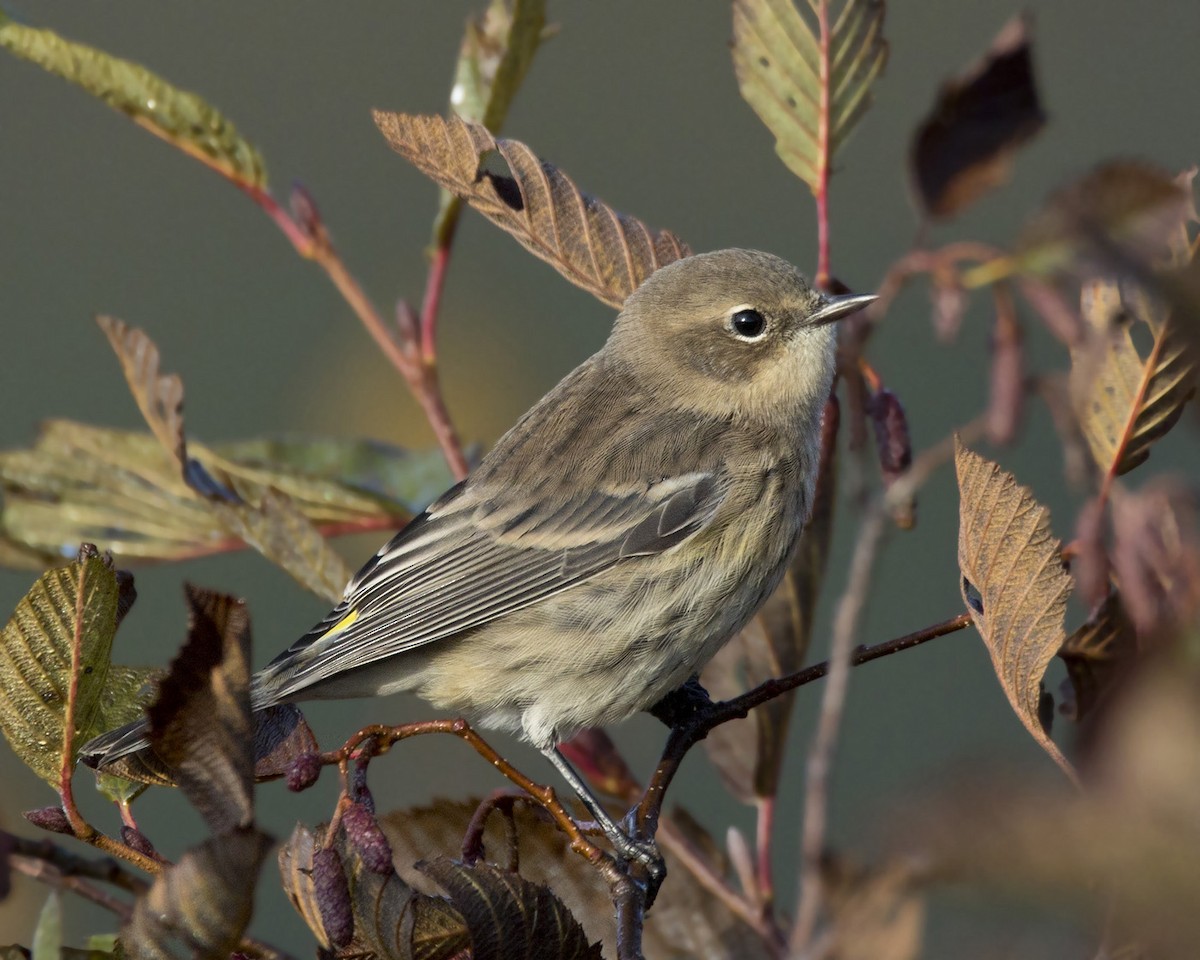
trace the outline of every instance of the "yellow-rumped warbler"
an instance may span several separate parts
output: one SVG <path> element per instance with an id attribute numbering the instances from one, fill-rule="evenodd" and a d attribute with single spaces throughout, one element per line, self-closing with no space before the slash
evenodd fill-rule
<path id="1" fill-rule="evenodd" d="M 385 545 L 350 582 L 339 606 L 253 678 L 251 697 L 255 709 L 303 699 L 361 697 L 411 690 L 441 709 L 520 734 L 545 754 L 567 779 L 622 853 L 646 859 L 646 852 L 621 833 L 556 748 L 579 727 L 615 723 L 651 706 L 687 681 L 758 609 L 778 584 L 809 514 L 817 465 L 820 420 L 833 375 L 835 338 L 829 323 L 864 307 L 873 296 L 826 297 L 813 289 L 797 269 L 774 255 L 727 249 L 677 261 L 657 271 L 628 298 L 605 347 L 568 375 L 505 434 L 468 479 L 456 485 Z M 100 767 L 147 747 L 143 723 L 98 736 L 81 750 L 84 762 Z"/>

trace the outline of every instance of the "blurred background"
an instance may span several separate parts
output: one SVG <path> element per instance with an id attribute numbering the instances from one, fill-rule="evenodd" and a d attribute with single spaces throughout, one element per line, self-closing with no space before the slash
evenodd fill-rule
<path id="1" fill-rule="evenodd" d="M 3 318 L 0 447 L 28 446 L 42 418 L 65 417 L 108 426 L 141 427 L 141 420 L 93 314 L 110 313 L 146 330 L 186 385 L 188 433 L 208 441 L 299 431 L 377 437 L 425 450 L 434 440 L 405 388 L 318 268 L 301 260 L 265 216 L 229 184 L 67 84 L 5 54 L 0 62 L 0 310 Z M 369 108 L 443 112 L 465 18 L 484 1 L 356 5 L 218 0 L 200 4 L 27 0 L 5 4 L 9 14 L 141 63 L 217 105 L 263 153 L 277 197 L 296 179 L 313 193 L 344 259 L 386 314 L 398 295 L 419 301 L 436 189 L 388 148 L 370 120 Z M 765 248 L 811 269 L 816 257 L 813 200 L 774 155 L 772 139 L 737 93 L 728 51 L 730 16 L 727 3 L 610 1 L 549 5 L 562 33 L 541 49 L 504 127 L 596 195 L 703 250 L 735 245 Z M 1200 160 L 1200 136 L 1181 105 L 1200 85 L 1200 6 L 1181 0 L 1060 0 L 1035 6 L 1035 57 L 1048 126 L 1018 157 L 1013 183 L 929 238 L 932 244 L 959 237 L 1006 244 L 1046 192 L 1106 157 L 1142 157 L 1176 170 Z M 835 781 L 830 842 L 866 859 L 886 835 L 895 805 L 971 761 L 1003 759 L 1021 776 L 1052 778 L 1058 773 L 1013 717 L 976 634 L 967 630 L 854 672 Z M 486 445 L 605 338 L 614 314 L 470 211 L 461 224 L 441 316 L 441 370 L 446 399 L 464 437 Z M 973 61 L 1017 8 L 1011 0 L 929 0 L 892 6 L 886 25 L 892 52 L 872 108 L 838 162 L 831 203 L 833 272 L 855 290 L 870 291 L 916 233 L 905 168 L 909 139 L 942 79 Z M 256 555 L 247 553 L 137 571 L 139 603 L 119 634 L 117 660 L 165 665 L 184 636 L 183 579 L 246 597 L 253 616 L 259 665 L 311 625 L 325 607 Z M 927 295 L 919 285 L 899 299 L 871 346 L 871 360 L 907 406 L 916 449 L 937 441 L 984 406 L 988 305 L 976 303 L 955 346 L 934 341 Z M 917 529 L 893 535 L 881 562 L 860 640 L 879 642 L 959 612 L 954 477 L 946 470 L 922 492 Z M 953 892 L 935 897 L 925 957 L 1087 956 L 1087 944 L 1050 917 L 1014 916 Z M 371 768 L 373 789 L 382 809 L 485 792 L 501 782 L 461 744 L 415 741 Z M 1057 534 L 1068 537 L 1080 496 L 1063 481 L 1060 450 L 1043 407 L 1033 406 L 1021 442 L 993 455 L 1054 510 Z M 783 907 L 791 905 L 803 758 L 819 689 L 802 691 L 777 833 Z M 720 836 L 731 822 L 753 833 L 753 814 L 725 794 L 700 750 L 693 752 L 674 791 Z M 306 711 L 323 744 L 334 744 L 366 721 L 398 722 L 428 715 L 418 701 L 321 705 Z M 175 857 L 202 827 L 175 792 L 153 790 L 137 803 L 142 829 Z M 276 783 L 259 790 L 261 818 L 276 837 L 329 814 L 332 783 L 296 797 Z M 7 750 L 0 748 L 0 825 L 31 834 L 18 812 L 55 799 Z M 308 936 L 277 888 L 269 861 L 255 933 L 304 953 Z M 0 942 L 28 942 L 44 888 L 23 879 L 0 909 Z M 843 501 L 812 660 L 819 659 L 854 532 L 850 507 Z M 1135 485 L 1164 470 L 1200 467 L 1191 424 L 1161 443 Z M 650 769 L 665 731 L 643 717 L 614 732 L 640 775 Z M 65 904 L 73 937 L 114 927 L 109 916 L 72 899 Z M 1044 371 L 1065 366 L 1064 352 L 1038 329 L 1029 329 L 1030 366 Z M 36 577 L 0 570 L 0 610 L 11 610 Z M 505 743 L 530 774 L 550 778 L 550 767 L 526 749 Z M 355 566 L 376 548 L 378 536 L 341 542 Z M 102 826 L 117 824 L 80 776 L 86 807 Z"/>

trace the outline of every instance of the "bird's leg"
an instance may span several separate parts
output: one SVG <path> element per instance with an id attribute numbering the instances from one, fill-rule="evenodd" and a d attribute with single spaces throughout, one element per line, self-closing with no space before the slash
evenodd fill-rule
<path id="1" fill-rule="evenodd" d="M 644 866 L 648 873 L 650 890 L 656 892 L 666 875 L 666 866 L 655 842 L 651 840 L 634 839 L 633 822 L 626 818 L 629 825 L 625 830 L 613 820 L 586 784 L 556 747 L 549 747 L 542 751 L 571 787 L 620 855 L 627 861 L 636 861 Z M 653 900 L 652 893 L 648 899 Z"/>
<path id="2" fill-rule="evenodd" d="M 713 703 L 707 691 L 701 684 L 698 675 L 694 675 L 682 685 L 664 696 L 646 711 L 662 722 L 670 729 L 675 729 L 686 725 L 711 709 Z"/>

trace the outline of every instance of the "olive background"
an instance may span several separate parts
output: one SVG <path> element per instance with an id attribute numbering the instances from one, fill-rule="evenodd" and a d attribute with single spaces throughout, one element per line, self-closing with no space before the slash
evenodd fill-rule
<path id="1" fill-rule="evenodd" d="M 434 442 L 414 401 L 319 269 L 301 260 L 266 217 L 236 189 L 71 86 L 7 55 L 0 57 L 0 446 L 27 445 L 46 416 L 133 428 L 141 421 L 93 315 L 108 312 L 147 330 L 186 385 L 188 432 L 208 441 L 300 430 L 386 438 L 424 451 Z M 345 260 L 386 314 L 397 295 L 419 301 L 436 189 L 385 146 L 368 110 L 444 111 L 463 22 L 484 0 L 427 3 L 205 2 L 28 0 L 6 4 L 7 13 L 141 63 L 217 105 L 264 154 L 277 197 L 296 179 L 312 192 Z M 703 250 L 737 245 L 768 249 L 811 269 L 816 255 L 812 196 L 775 157 L 772 138 L 738 95 L 728 52 L 730 16 L 726 2 L 558 2 L 548 11 L 562 32 L 541 49 L 504 128 L 600 197 Z M 1105 157 L 1145 157 L 1177 170 L 1200 159 L 1192 100 L 1200 83 L 1200 7 L 1187 0 L 1061 0 L 1033 5 L 1038 75 L 1049 125 L 1018 157 L 1012 183 L 931 234 L 931 243 L 961 237 L 1006 244 L 1046 193 Z M 974 631 L 965 631 L 854 672 L 836 772 L 830 842 L 865 858 L 897 829 L 896 807 L 972 765 L 1006 763 L 1020 778 L 1058 776 L 1012 714 Z M 446 398 L 463 435 L 487 445 L 575 364 L 602 344 L 614 314 L 470 211 L 461 225 L 440 320 L 440 362 Z M 1018 7 L 1008 0 L 895 2 L 885 25 L 892 53 L 871 109 L 837 162 L 831 204 L 833 272 L 856 290 L 869 291 L 914 238 L 917 224 L 906 186 L 908 141 L 942 79 L 971 62 Z M 325 608 L 257 555 L 246 553 L 136 571 L 140 600 L 117 639 L 120 662 L 165 664 L 184 637 L 183 579 L 245 596 L 253 616 L 258 665 L 309 627 Z M 870 349 L 873 362 L 905 403 L 918 450 L 974 415 L 986 401 L 987 303 L 975 302 L 956 345 L 939 344 L 931 334 L 929 300 L 920 284 L 898 300 Z M 957 613 L 956 498 L 949 470 L 923 491 L 917 529 L 892 535 L 875 578 L 860 640 L 879 642 Z M 1088 944 L 1053 916 L 1016 912 L 952 890 L 934 898 L 926 957 L 1090 957 Z M 372 786 L 382 809 L 493 790 L 497 776 L 460 744 L 429 741 L 408 743 L 372 768 Z M 1069 537 L 1080 494 L 1064 484 L 1058 445 L 1043 408 L 1033 405 L 1020 443 L 989 451 L 1052 507 L 1057 533 Z M 792 905 L 804 752 L 821 687 L 801 692 L 779 815 L 777 850 L 783 907 Z M 728 822 L 752 832 L 752 814 L 725 794 L 700 749 L 673 790 L 722 837 Z M 316 706 L 307 712 L 323 743 L 335 743 L 363 722 L 429 716 L 419 701 L 401 698 Z M 136 805 L 143 830 L 173 857 L 203 834 L 200 821 L 172 791 L 152 791 Z M 334 792 L 325 784 L 299 797 L 275 783 L 258 791 L 261 820 L 277 836 L 328 815 Z M 0 748 L 0 826 L 33 834 L 18 811 L 54 801 L 49 789 Z M 269 858 L 254 932 L 302 954 L 310 941 L 279 891 Z M 819 658 L 853 536 L 853 506 L 843 498 L 812 659 Z M 29 941 L 44 889 L 22 878 L 0 910 L 0 942 Z M 1197 472 L 1194 424 L 1186 423 L 1158 448 L 1132 485 L 1168 467 Z M 639 772 L 648 772 L 665 731 L 641 717 L 614 732 Z M 68 897 L 69 940 L 114 926 L 110 916 Z M 1031 368 L 1062 368 L 1064 352 L 1031 321 L 1028 344 Z M 34 573 L 0 571 L 0 609 L 11 610 L 34 579 Z M 78 790 L 97 822 L 115 831 L 116 820 L 79 776 Z M 501 741 L 532 775 L 550 778 L 553 771 L 527 748 Z M 342 541 L 348 561 L 365 560 L 378 537 Z"/>

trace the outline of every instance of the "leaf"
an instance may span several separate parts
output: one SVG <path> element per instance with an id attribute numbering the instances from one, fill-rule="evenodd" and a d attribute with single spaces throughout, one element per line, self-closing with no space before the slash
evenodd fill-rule
<path id="1" fill-rule="evenodd" d="M 253 818 L 253 725 L 250 706 L 250 625 L 245 603 L 232 597 L 189 586 L 184 589 L 189 607 L 188 638 L 160 685 L 157 698 L 148 710 L 150 743 L 163 762 L 173 770 L 180 786 L 215 834 L 251 826 Z"/>
<path id="2" fill-rule="evenodd" d="M 47 559 L 73 553 L 78 542 L 98 542 L 124 560 L 181 560 L 243 546 L 207 502 L 183 482 L 176 461 L 147 433 L 93 427 L 69 421 L 45 422 L 32 449 L 0 452 L 0 481 L 5 489 L 0 531 L 14 547 L 14 556 L 0 555 L 0 565 L 47 567 Z M 309 521 L 327 533 L 386 530 L 401 526 L 415 510 L 445 489 L 450 477 L 439 454 L 415 454 L 377 442 L 300 436 L 277 439 L 258 439 L 208 446 L 189 440 L 188 453 L 209 475 L 220 474 L 250 498 L 272 489 L 288 496 Z"/>
<path id="3" fill-rule="evenodd" d="M 446 118 L 374 111 L 374 119 L 393 149 L 441 186 L 459 196 L 502 229 L 513 235 L 527 250 L 554 266 L 564 277 L 615 308 L 656 269 L 690 254 L 689 248 L 670 231 L 653 232 L 640 221 L 620 213 L 581 191 L 567 176 L 517 141 L 494 138 L 483 126 L 454 117 Z M 505 174 L 492 172 L 487 161 L 494 155 L 508 165 Z"/>
<path id="4" fill-rule="evenodd" d="M 810 644 L 813 620 L 825 572 L 831 537 L 837 473 L 836 453 L 840 414 L 836 397 L 829 398 L 822 423 L 820 466 L 816 480 L 812 513 L 785 577 L 752 621 L 734 639 L 725 645 L 703 670 L 701 679 L 715 700 L 730 699 L 772 677 L 782 676 L 801 668 Z M 795 695 L 790 692 L 755 709 L 746 720 L 723 724 L 712 730 L 704 742 L 708 754 L 728 790 L 745 804 L 776 795 Z"/>
<path id="5" fill-rule="evenodd" d="M 299 709 L 291 704 L 281 704 L 253 712 L 252 719 L 254 723 L 254 776 L 257 781 L 285 776 L 296 758 L 318 752 L 320 747 Z"/>
<path id="6" fill-rule="evenodd" d="M 499 134 L 514 95 L 524 79 L 538 47 L 546 35 L 545 0 L 493 0 L 481 16 L 468 20 L 459 55 L 450 100 L 451 111 L 464 119 L 480 124 L 493 133 Z M 433 233 L 435 247 L 448 246 L 461 208 L 461 200 L 443 189 Z"/>
<path id="7" fill-rule="evenodd" d="M 65 711 L 71 679 L 72 651 L 77 631 L 79 636 L 78 686 L 75 704 L 76 747 L 96 733 L 109 667 L 109 657 L 116 628 L 118 589 L 116 574 L 94 551 L 67 566 L 45 573 L 22 599 L 4 629 L 0 661 L 0 727 L 22 761 L 57 790 L 60 786 Z"/>
<path id="8" fill-rule="evenodd" d="M 418 869 L 435 880 L 449 895 L 452 902 L 464 918 L 470 933 L 472 960 L 515 960 L 553 957 L 562 960 L 601 960 L 600 944 L 590 944 L 579 923 L 561 901 L 547 888 L 485 863 L 470 866 L 444 857 L 418 864 Z"/>
<path id="9" fill-rule="evenodd" d="M 66 40 L 52 31 L 21 25 L 0 14 L 0 47 L 80 87 L 145 128 L 239 185 L 260 189 L 266 188 L 266 170 L 259 152 L 238 134 L 232 123 L 198 95 L 178 89 L 141 66 L 88 46 Z"/>
<path id="10" fill-rule="evenodd" d="M 933 108 L 915 132 L 910 160 L 917 201 L 925 216 L 938 219 L 956 215 L 985 193 L 1008 180 L 1015 152 L 1041 130 L 1045 122 L 1033 74 L 1029 15 L 1021 12 L 1000 30 L 984 56 L 960 75 L 943 83 Z"/>
<path id="11" fill-rule="evenodd" d="M 1077 723 L 1090 715 L 1125 673 L 1138 650 L 1136 634 L 1122 607 L 1119 594 L 1111 589 L 1107 596 L 1089 618 L 1067 638 L 1057 655 L 1066 665 L 1072 695 L 1061 711 Z"/>
<path id="12" fill-rule="evenodd" d="M 59 960 L 62 956 L 62 907 L 60 895 L 57 891 L 51 891 L 39 915 L 32 942 L 31 960 Z"/>
<path id="13" fill-rule="evenodd" d="M 1071 386 L 1075 410 L 1086 440 L 1106 486 L 1114 479 L 1146 461 L 1150 448 L 1178 422 L 1184 406 L 1194 393 L 1196 382 L 1195 354 L 1186 337 L 1180 332 L 1178 322 L 1130 281 L 1106 277 L 1084 281 L 1081 296 L 1081 312 L 1091 336 L 1072 351 Z M 1138 351 L 1133 335 L 1133 326 L 1140 321 L 1153 333 L 1153 344 L 1144 355 Z"/>
<path id="14" fill-rule="evenodd" d="M 887 62 L 888 46 L 882 31 L 886 6 L 883 0 L 816 0 L 811 4 L 816 12 L 815 26 L 798 11 L 792 0 L 735 0 L 733 7 L 733 64 L 742 96 L 776 138 L 776 152 L 791 171 L 809 185 L 815 195 L 824 191 L 834 158 L 872 102 L 870 87 Z"/>
<path id="15" fill-rule="evenodd" d="M 113 664 L 109 668 L 93 729 L 97 734 L 123 726 L 141 718 L 157 693 L 157 686 L 164 672 L 155 668 L 130 667 Z M 128 802 L 144 790 L 145 782 L 124 779 L 107 768 L 104 772 L 96 771 L 96 786 L 101 793 L 115 802 Z"/>
<path id="16" fill-rule="evenodd" d="M 1189 215 L 1192 203 L 1191 194 L 1166 172 L 1145 163 L 1114 161 L 1098 166 L 1083 177 L 1056 191 L 1023 228 L 1014 254 L 994 259 L 962 273 L 962 286 L 972 288 L 996 282 L 1013 274 L 1053 275 L 1068 270 L 1083 272 L 1111 272 L 1113 265 L 1130 266 L 1151 264 L 1165 253 Z"/>
<path id="17" fill-rule="evenodd" d="M 964 602 L 987 647 L 996 673 L 1012 707 L 1028 731 L 1073 781 L 1075 776 L 1072 767 L 1048 735 L 1041 722 L 1042 681 L 1049 663 L 1066 640 L 1063 624 L 1072 582 L 1061 561 L 1061 545 L 1050 533 L 1048 511 L 1036 502 L 1028 489 L 1018 485 L 1014 477 L 968 449 L 956 438 L 955 462 L 960 496 L 959 562 Z"/>
<path id="18" fill-rule="evenodd" d="M 131 390 L 152 431 L 180 466 L 185 485 L 203 498 L 220 519 L 225 528 L 283 568 L 304 587 L 331 602 L 339 598 L 351 571 L 286 495 L 250 480 L 239 483 L 225 471 L 210 471 L 188 454 L 182 417 L 183 389 L 177 375 L 160 375 L 158 349 L 144 332 L 112 318 L 102 317 L 98 320 L 119 358 Z"/>
<path id="19" fill-rule="evenodd" d="M 722 960 L 766 960 L 772 954 L 759 938 L 749 935 L 742 921 L 721 901 L 704 888 L 681 859 L 675 857 L 661 836 L 670 876 L 645 920 L 643 950 L 646 960 L 671 960 L 687 957 L 721 956 Z M 514 810 L 521 877 L 533 883 L 548 886 L 583 926 L 588 941 L 602 940 L 605 957 L 617 956 L 607 887 L 591 865 L 569 849 L 567 838 L 523 804 Z M 432 891 L 428 878 L 410 864 L 439 855 L 459 857 L 465 831 L 480 800 L 463 801 L 439 800 L 428 806 L 398 810 L 380 818 L 401 878 L 416 890 Z M 487 859 L 502 862 L 509 855 L 504 818 L 493 815 L 483 833 Z"/>
<path id="20" fill-rule="evenodd" d="M 156 878 L 150 890 L 136 901 L 133 914 L 119 935 L 124 954 L 130 960 L 161 960 L 172 956 L 224 960 L 238 946 L 252 915 L 254 894 L 260 868 L 271 842 L 269 837 L 254 827 L 244 827 L 213 837 L 188 851 Z"/>

